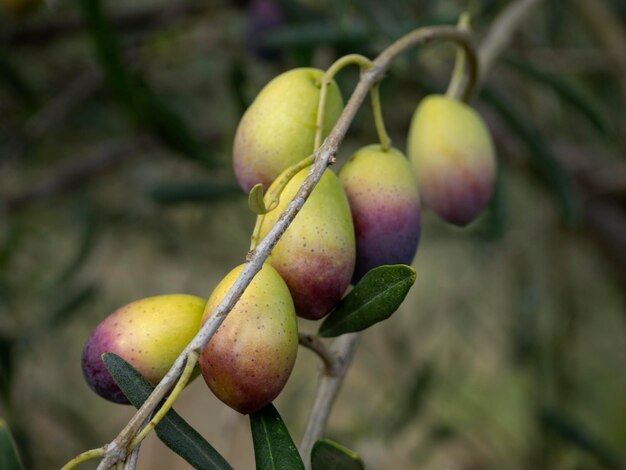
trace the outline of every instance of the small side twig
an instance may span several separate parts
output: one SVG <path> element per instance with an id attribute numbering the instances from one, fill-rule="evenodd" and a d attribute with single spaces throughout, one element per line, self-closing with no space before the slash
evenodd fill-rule
<path id="1" fill-rule="evenodd" d="M 320 358 L 324 364 L 325 368 L 325 374 L 332 375 L 337 374 L 339 363 L 339 359 L 336 355 L 322 339 L 315 335 L 299 332 L 299 343 L 300 345 L 309 349 L 316 353 Z"/>

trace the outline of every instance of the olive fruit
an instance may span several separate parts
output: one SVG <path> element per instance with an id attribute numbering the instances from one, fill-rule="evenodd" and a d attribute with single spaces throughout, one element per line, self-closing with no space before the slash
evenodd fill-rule
<path id="1" fill-rule="evenodd" d="M 379 145 L 369 145 L 358 150 L 342 168 L 338 175 L 347 195 L 354 223 L 356 238 L 356 264 L 353 279 L 354 284 L 368 271 L 378 266 L 389 264 L 411 264 L 416 252 L 420 236 L 421 211 L 418 189 L 409 161 L 399 150 L 393 148 L 385 150 Z"/>
<path id="2" fill-rule="evenodd" d="M 423 202 L 443 219 L 454 224 L 463 226 L 475 219 L 489 201 L 493 188 L 496 168 L 494 146 L 488 130 L 480 116 L 468 105 L 445 96 L 431 95 L 422 101 L 415 112 L 410 127 L 408 142 L 408 153 L 417 177 L 418 185 Z"/>
<path id="3" fill-rule="evenodd" d="M 206 300 L 196 296 L 180 294 L 171 294 L 137 300 L 118 309 L 105 318 L 93 331 L 85 344 L 82 355 L 82 366 L 84 377 L 91 388 L 97 393 L 108 400 L 119 403 L 130 403 L 113 379 L 104 364 L 101 356 L 107 352 L 115 353 L 133 366 L 151 383 L 157 384 L 169 370 L 174 362 L 189 342 L 199 330 Z"/>
<path id="4" fill-rule="evenodd" d="M 233 150 L 233 164 L 236 177 L 241 187 L 247 192 L 256 184 L 261 183 L 266 189 L 282 171 L 313 153 L 321 83 L 324 71 L 313 68 L 297 68 L 277 76 L 264 87 L 241 119 L 236 132 Z M 333 81 L 329 87 L 325 107 L 323 136 L 327 135 L 335 124 L 343 108 L 343 100 L 337 84 Z"/>
<path id="5" fill-rule="evenodd" d="M 353 274 L 356 254 L 354 228 L 347 198 L 337 177 L 331 170 L 326 170 L 300 211 L 270 254 L 268 260 L 284 279 L 291 292 L 298 316 L 314 320 L 320 319 L 330 311 L 340 299 L 349 285 Z M 278 206 L 266 214 L 260 229 L 260 238 L 264 237 L 274 225 L 302 184 L 309 170 L 304 168 L 289 181 L 282 193 Z M 271 186 L 268 195 L 275 187 Z"/>
<path id="6" fill-rule="evenodd" d="M 201 372 L 208 386 L 221 401 L 243 414 L 252 413 L 270 403 L 282 390 L 293 368 L 296 359 L 298 344 L 297 322 L 293 302 L 286 284 L 274 268 L 265 263 L 250 284 L 203 351 L 199 360 Z M 209 299 L 202 319 L 203 323 L 209 318 L 234 283 L 244 266 L 240 265 L 231 271 L 216 287 Z"/>

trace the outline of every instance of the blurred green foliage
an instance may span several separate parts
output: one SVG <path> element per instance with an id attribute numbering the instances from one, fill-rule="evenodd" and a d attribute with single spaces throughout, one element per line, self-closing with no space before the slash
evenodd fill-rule
<path id="1" fill-rule="evenodd" d="M 101 402 L 85 385 L 80 372 L 80 351 L 91 329 L 120 304 L 159 293 L 184 292 L 207 296 L 221 277 L 244 258 L 254 222 L 244 194 L 238 193 L 230 165 L 232 139 L 239 119 L 260 88 L 276 74 L 299 65 L 326 67 L 343 53 L 373 55 L 402 34 L 421 25 L 455 23 L 462 7 L 469 7 L 478 43 L 508 1 L 298 0 L 135 2 L 128 4 L 85 0 L 44 5 L 16 16 L 0 1 L 0 248 L 0 417 L 9 423 L 25 468 L 57 468 L 79 451 L 104 444 L 127 421 L 129 410 Z M 333 415 L 328 436 L 356 451 L 370 468 L 518 468 L 575 469 L 624 468 L 626 444 L 626 166 L 626 61 L 620 39 L 626 37 L 626 8 L 620 0 L 545 0 L 520 31 L 474 103 L 491 128 L 499 153 L 499 182 L 488 213 L 464 231 L 450 228 L 426 214 L 416 263 L 417 281 L 397 314 L 366 333 Z M 454 56 L 454 46 L 435 45 L 401 56 L 381 85 L 383 111 L 394 145 L 403 149 L 412 112 L 425 94 L 445 91 Z M 238 438 L 236 424 L 198 380 L 181 400 L 179 412 L 237 469 L 254 464 L 249 432 Z M 300 435 L 315 384 L 316 363 L 302 352 L 292 380 L 277 405 L 295 440 Z M 338 162 L 376 138 L 368 104 L 354 120 Z M 146 442 L 139 467 L 186 465 Z M 337 77 L 346 98 L 357 80 L 351 69 Z M 303 322 L 303 330 L 315 331 L 318 326 Z"/>

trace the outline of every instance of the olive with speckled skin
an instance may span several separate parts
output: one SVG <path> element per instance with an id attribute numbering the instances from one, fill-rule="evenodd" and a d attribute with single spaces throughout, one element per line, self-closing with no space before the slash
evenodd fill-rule
<path id="1" fill-rule="evenodd" d="M 270 254 L 268 260 L 280 274 L 290 289 L 298 316 L 308 319 L 315 320 L 322 318 L 336 305 L 349 285 L 353 274 L 356 254 L 354 228 L 347 198 L 337 176 L 330 170 L 326 170 L 302 208 Z M 260 229 L 261 239 L 269 232 L 301 186 L 308 173 L 309 169 L 303 169 L 293 177 L 282 192 L 278 206 L 266 214 Z"/>
<path id="2" fill-rule="evenodd" d="M 257 274 L 201 354 L 199 361 L 202 374 L 208 386 L 221 401 L 242 414 L 252 413 L 272 402 L 284 387 L 295 363 L 298 345 L 297 323 L 293 302 L 287 286 L 276 270 L 266 263 Z M 237 279 L 244 266 L 240 265 L 231 271 L 216 287 L 209 299 L 202 319 L 203 323 L 209 318 Z"/>
<path id="3" fill-rule="evenodd" d="M 233 155 L 233 164 L 236 177 L 241 187 L 247 192 L 256 184 L 261 183 L 266 189 L 283 170 L 297 163 L 313 153 L 314 141 L 320 92 L 320 80 L 325 72 L 314 68 L 298 68 L 286 72 L 276 77 L 265 86 L 245 113 L 238 126 L 234 140 Z M 337 84 L 333 80 L 328 89 L 324 116 L 323 137 L 328 134 L 336 122 L 343 108 L 343 100 Z"/>
<path id="4" fill-rule="evenodd" d="M 430 95 L 422 101 L 415 112 L 410 127 L 408 142 L 408 153 L 418 180 L 418 185 L 424 204 L 445 220 L 456 225 L 463 226 L 474 220 L 488 203 L 493 189 L 496 169 L 495 152 L 490 133 L 480 116 L 470 107 L 463 103 L 441 95 Z"/>
<path id="5" fill-rule="evenodd" d="M 102 397 L 114 402 L 128 404 L 129 402 L 117 385 L 106 368 L 101 357 L 105 352 L 112 352 L 123 358 L 139 371 L 145 378 L 155 385 L 160 381 L 189 342 L 199 330 L 206 300 L 192 295 L 174 294 L 151 297 L 135 301 L 120 308 L 105 318 L 93 331 L 85 344 L 82 355 L 82 366 L 84 377 L 91 388 Z"/>
<path id="6" fill-rule="evenodd" d="M 365 146 L 357 151 L 343 167 L 339 173 L 339 177 L 348 198 L 353 218 L 356 236 L 356 264 L 353 279 L 354 284 L 368 271 L 378 266 L 390 264 L 411 264 L 417 249 L 420 236 L 421 212 L 418 188 L 408 160 L 399 150 L 392 148 L 384 151 L 380 144 Z"/>

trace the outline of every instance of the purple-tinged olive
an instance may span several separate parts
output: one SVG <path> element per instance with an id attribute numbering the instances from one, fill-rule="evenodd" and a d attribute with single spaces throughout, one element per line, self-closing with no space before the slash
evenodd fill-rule
<path id="1" fill-rule="evenodd" d="M 496 168 L 494 147 L 489 131 L 480 116 L 469 106 L 461 102 L 439 95 L 432 95 L 425 98 L 418 107 L 412 119 L 408 141 L 408 153 L 417 177 L 419 190 L 424 204 L 445 220 L 456 225 L 463 226 L 474 220 L 487 205 L 493 190 Z"/>
<path id="2" fill-rule="evenodd" d="M 354 284 L 368 271 L 378 266 L 390 264 L 411 264 L 415 256 L 420 237 L 421 212 L 418 188 L 408 160 L 399 150 L 392 148 L 386 151 L 379 145 L 369 145 L 357 151 L 343 167 L 339 173 L 339 178 L 347 195 L 354 223 L 356 238 L 356 264 L 353 279 Z"/>
<path id="3" fill-rule="evenodd" d="M 138 370 L 147 380 L 156 385 L 170 369 L 175 360 L 199 330 L 201 319 L 207 300 L 192 295 L 172 294 L 142 299 L 123 306 L 105 318 L 93 331 L 85 344 L 82 355 L 82 366 L 84 377 L 91 388 L 99 395 L 113 402 L 128 404 L 128 400 L 115 382 L 103 363 L 102 354 L 109 352 L 117 354 Z"/>
<path id="4" fill-rule="evenodd" d="M 199 361 L 202 374 L 208 386 L 221 401 L 242 414 L 252 413 L 272 402 L 284 387 L 295 363 L 298 346 L 297 322 L 293 302 L 287 286 L 276 270 L 266 263 L 252 281 L 202 353 Z M 209 318 L 237 279 L 244 266 L 240 265 L 229 273 L 216 287 L 209 299 L 202 319 L 203 323 Z"/>

